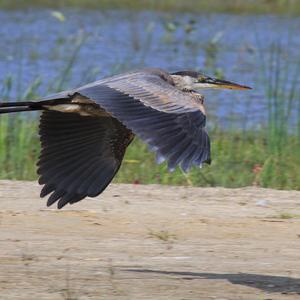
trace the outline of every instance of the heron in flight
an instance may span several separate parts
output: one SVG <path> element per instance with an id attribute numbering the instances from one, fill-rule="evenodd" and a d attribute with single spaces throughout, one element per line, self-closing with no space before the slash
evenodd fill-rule
<path id="1" fill-rule="evenodd" d="M 250 89 L 246 86 L 223 80 L 212 78 L 195 71 L 182 71 L 174 73 L 169 73 L 159 68 L 148 68 L 114 76 L 91 83 L 75 89 L 66 91 L 46 97 L 38 101 L 0 103 L 0 114 L 16 112 L 42 110 L 39 129 L 41 145 L 41 152 L 38 163 L 39 184 L 43 185 L 40 196 L 44 197 L 50 194 L 46 205 L 49 206 L 56 202 L 59 209 L 68 203 L 72 204 L 81 200 L 88 196 L 93 198 L 103 192 L 119 170 L 123 157 L 128 146 L 136 135 L 149 146 L 150 150 L 155 151 L 157 156 L 157 163 L 167 161 L 169 170 L 173 170 L 179 165 L 185 173 L 193 166 L 200 166 L 204 163 L 211 163 L 209 134 L 204 130 L 206 119 L 203 102 L 204 98 L 199 90 L 211 88 L 219 88 L 243 90 Z"/>

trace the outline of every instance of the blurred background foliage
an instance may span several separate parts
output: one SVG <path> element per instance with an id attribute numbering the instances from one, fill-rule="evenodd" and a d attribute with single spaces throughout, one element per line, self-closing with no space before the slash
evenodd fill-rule
<path id="1" fill-rule="evenodd" d="M 285 13 L 300 14 L 300 4 L 298 0 L 213 0 L 209 1 L 205 0 L 166 0 L 162 1 L 156 0 L 78 0 L 63 0 L 59 1 L 45 0 L 31 0 L 27 1 L 19 0 L 0 0 L 0 8 L 11 9 L 15 9 L 37 7 L 48 7 L 52 8 L 71 7 L 93 9 L 115 9 L 138 10 L 153 10 L 169 12 L 183 12 L 202 13 L 206 12 L 223 13 L 243 13 L 250 14 L 257 13 L 261 14 L 270 13 Z"/>
<path id="2" fill-rule="evenodd" d="M 169 174 L 166 164 L 159 165 L 155 164 L 155 157 L 138 138 L 134 141 L 127 152 L 124 163 L 114 182 L 176 184 L 198 186 L 214 186 L 237 187 L 251 185 L 284 189 L 300 189 L 300 95 L 299 84 L 300 72 L 299 37 L 300 19 L 296 16 L 300 11 L 300 2 L 291 0 L 239 1 L 191 1 L 141 1 L 130 0 L 120 1 L 72 0 L 58 1 L 1 1 L 0 2 L 1 35 L 0 60 L 0 95 L 2 100 L 8 101 L 12 100 L 37 99 L 43 95 L 83 84 L 96 79 L 135 68 L 150 66 L 166 68 L 171 71 L 181 69 L 200 69 L 207 74 L 247 84 L 255 88 L 250 92 L 209 92 L 205 95 L 208 114 L 208 130 L 212 140 L 212 164 L 201 169 L 194 168 L 188 175 L 178 169 Z M 39 154 L 37 113 L 0 116 L 0 178 L 33 180 L 37 178 L 35 163 Z"/>

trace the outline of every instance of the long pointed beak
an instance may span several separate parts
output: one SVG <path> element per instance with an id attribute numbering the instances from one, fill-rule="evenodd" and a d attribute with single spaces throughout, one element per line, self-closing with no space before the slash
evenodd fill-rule
<path id="1" fill-rule="evenodd" d="M 252 89 L 251 87 L 235 83 L 228 81 L 216 79 L 211 79 L 206 82 L 214 88 L 226 89 L 243 90 L 247 90 Z"/>

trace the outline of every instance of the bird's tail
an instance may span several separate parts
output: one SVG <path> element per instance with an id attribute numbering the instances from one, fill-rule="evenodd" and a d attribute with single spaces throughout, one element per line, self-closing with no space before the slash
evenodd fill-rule
<path id="1" fill-rule="evenodd" d="M 33 111 L 42 110 L 46 109 L 45 106 L 52 106 L 60 104 L 69 103 L 70 101 L 71 100 L 63 99 L 51 99 L 53 100 L 35 101 L 14 102 L 0 102 L 0 114 L 11 113 L 27 111 Z"/>
<path id="2" fill-rule="evenodd" d="M 30 111 L 42 109 L 42 108 L 36 105 L 38 103 L 31 101 L 27 101 L 25 102 L 0 102 L 0 114 L 9 113 L 26 111 Z"/>

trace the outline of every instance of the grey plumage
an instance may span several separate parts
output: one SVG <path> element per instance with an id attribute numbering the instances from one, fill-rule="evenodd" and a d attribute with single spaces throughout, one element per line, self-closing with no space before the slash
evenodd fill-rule
<path id="1" fill-rule="evenodd" d="M 203 104 L 203 96 L 193 90 L 193 82 L 197 77 L 197 72 L 185 71 L 171 74 L 160 69 L 144 69 L 111 77 L 88 84 L 79 88 L 48 96 L 39 101 L 0 103 L 0 114 L 20 111 L 43 110 L 40 121 L 40 137 L 42 148 L 38 164 L 39 183 L 44 186 L 41 192 L 41 198 L 51 194 L 46 205 L 51 205 L 58 201 L 58 209 L 69 203 L 72 204 L 88 196 L 94 197 L 101 193 L 111 181 L 119 169 L 127 147 L 136 135 L 149 145 L 150 150 L 157 152 L 157 162 L 167 161 L 169 169 L 174 170 L 179 164 L 184 171 L 188 171 L 192 166 L 200 166 L 205 162 L 210 164 L 210 143 L 209 138 L 204 128 L 206 120 Z M 235 86 L 231 82 L 219 81 L 223 84 Z"/>

